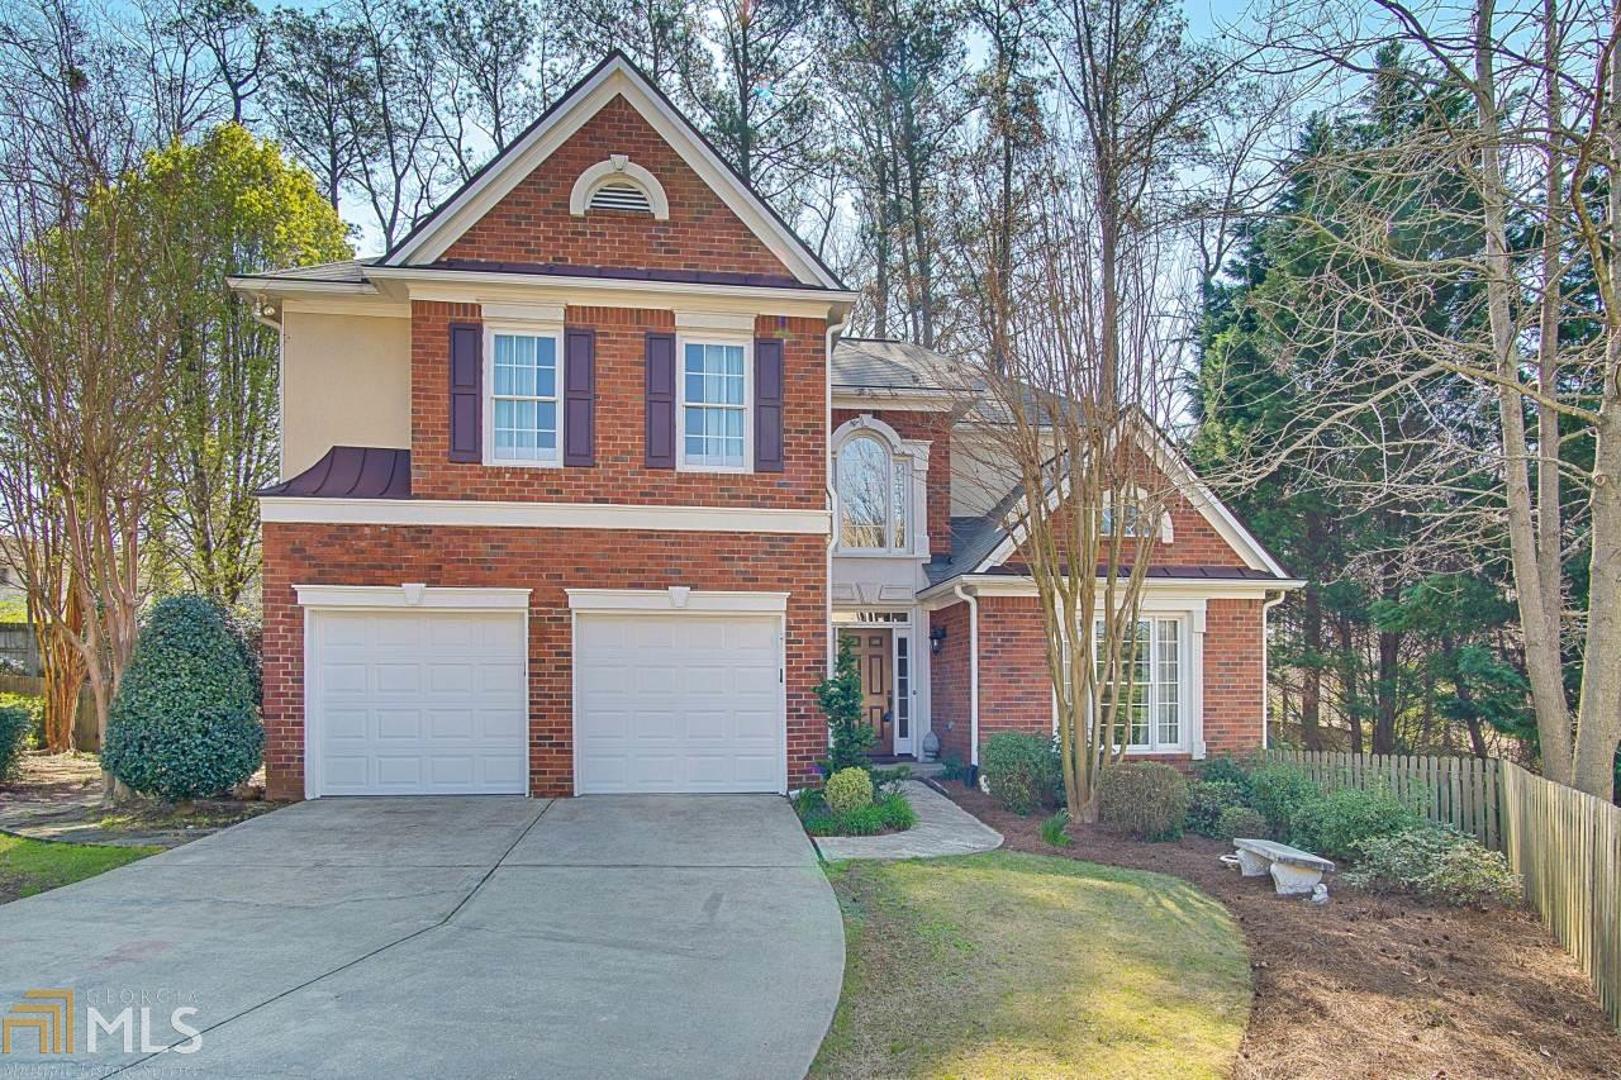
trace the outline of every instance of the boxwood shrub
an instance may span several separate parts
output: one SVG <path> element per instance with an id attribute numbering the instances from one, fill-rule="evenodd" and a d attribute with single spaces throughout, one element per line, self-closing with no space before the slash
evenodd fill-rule
<path id="1" fill-rule="evenodd" d="M 28 709 L 14 705 L 0 705 L 0 781 L 5 781 L 13 775 L 24 751 L 28 746 L 32 737 L 33 719 Z"/>
<path id="2" fill-rule="evenodd" d="M 135 791 L 172 801 L 222 793 L 251 776 L 261 763 L 264 735 L 259 720 L 252 677 L 244 651 L 223 608 L 201 596 L 178 596 L 158 601 L 148 615 L 110 711 L 102 766 Z"/>
<path id="3" fill-rule="evenodd" d="M 1321 800 L 1322 794 L 1317 784 L 1302 770 L 1289 764 L 1274 762 L 1257 767 L 1250 775 L 1252 791 L 1250 801 L 1266 820 L 1269 834 L 1274 838 L 1285 839 L 1290 837 L 1294 815 L 1305 805 Z"/>
<path id="4" fill-rule="evenodd" d="M 1456 905 L 1513 905 L 1521 898 L 1521 884 L 1502 853 L 1487 849 L 1475 839 L 1452 828 L 1425 822 L 1394 834 L 1373 838 L 1361 846 L 1359 862 L 1343 876 L 1347 882 L 1359 887 L 1412 894 L 1427 900 Z"/>
<path id="5" fill-rule="evenodd" d="M 1056 802 L 1062 781 L 1061 763 L 1051 737 L 1043 735 L 1003 732 L 991 736 L 985 743 L 980 756 L 982 777 L 990 794 L 1005 808 L 1023 816 Z"/>
<path id="6" fill-rule="evenodd" d="M 1362 845 L 1372 840 L 1402 832 L 1419 824 L 1422 819 L 1388 791 L 1344 788 L 1296 807 L 1291 820 L 1290 844 L 1332 859 L 1349 860 L 1357 855 Z"/>
<path id="7" fill-rule="evenodd" d="M 1221 839 L 1229 838 L 1220 835 L 1218 823 L 1225 810 L 1246 805 L 1245 793 L 1238 784 L 1227 780 L 1201 780 L 1189 784 L 1187 823 L 1188 830 L 1199 835 Z"/>
<path id="8" fill-rule="evenodd" d="M 1223 811 L 1216 824 L 1214 838 L 1229 841 L 1237 838 L 1256 839 L 1264 839 L 1267 827 L 1265 819 L 1258 811 L 1246 806 L 1237 806 Z"/>
<path id="9" fill-rule="evenodd" d="M 1099 817 L 1102 822 L 1144 840 L 1166 840 L 1178 838 L 1184 830 L 1188 809 L 1188 783 L 1181 773 L 1169 765 L 1150 762 L 1110 765 L 1099 776 Z"/>

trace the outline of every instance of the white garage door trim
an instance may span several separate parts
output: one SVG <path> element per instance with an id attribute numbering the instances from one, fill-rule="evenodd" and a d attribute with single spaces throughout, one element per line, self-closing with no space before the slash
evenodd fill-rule
<path id="1" fill-rule="evenodd" d="M 526 795 L 530 785 L 527 703 L 529 679 L 529 588 L 432 587 L 414 582 L 397 586 L 293 585 L 299 605 L 303 608 L 303 759 L 305 798 L 314 799 L 322 796 L 320 741 L 321 717 L 317 707 L 319 682 L 315 651 L 314 618 L 321 612 L 367 610 L 402 612 L 416 610 L 488 614 L 507 612 L 522 620 L 523 682 L 526 706 L 523 764 L 523 790 Z"/>
<path id="2" fill-rule="evenodd" d="M 697 591 L 681 586 L 660 590 L 567 589 L 571 613 L 571 733 L 574 794 L 584 794 L 581 789 L 581 740 L 579 736 L 581 709 L 579 647 L 579 624 L 581 616 L 604 615 L 636 616 L 661 619 L 682 618 L 712 618 L 729 615 L 775 616 L 777 631 L 778 692 L 776 734 L 776 792 L 787 793 L 786 668 L 786 610 L 789 593 L 762 592 Z"/>

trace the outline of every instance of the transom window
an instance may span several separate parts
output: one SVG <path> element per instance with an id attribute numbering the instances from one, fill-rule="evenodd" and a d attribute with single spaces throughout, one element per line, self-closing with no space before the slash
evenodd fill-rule
<path id="1" fill-rule="evenodd" d="M 1182 630 L 1181 618 L 1142 618 L 1135 622 L 1135 644 L 1122 642 L 1120 683 L 1110 686 L 1102 646 L 1106 632 L 1102 619 L 1095 623 L 1093 645 L 1100 694 L 1105 703 L 1118 698 L 1125 707 L 1123 715 L 1117 714 L 1116 722 L 1123 725 L 1127 749 L 1142 751 L 1178 750 L 1184 748 Z"/>
<path id="2" fill-rule="evenodd" d="M 558 379 L 558 341 L 556 335 L 500 331 L 492 332 L 491 433 L 491 457 L 496 461 L 548 463 L 557 462 L 559 439 Z"/>
<path id="3" fill-rule="evenodd" d="M 746 466 L 747 389 L 745 346 L 738 344 L 687 342 L 683 350 L 683 464 L 702 468 L 741 469 Z"/>
<path id="4" fill-rule="evenodd" d="M 871 435 L 855 435 L 845 441 L 838 451 L 835 482 L 840 512 L 840 547 L 847 550 L 901 550 L 907 547 L 910 470 L 905 462 L 896 459 L 884 443 Z"/>

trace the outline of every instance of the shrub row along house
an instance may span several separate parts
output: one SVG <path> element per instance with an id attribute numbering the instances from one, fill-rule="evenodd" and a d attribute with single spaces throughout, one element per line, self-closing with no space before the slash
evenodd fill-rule
<path id="1" fill-rule="evenodd" d="M 841 337 L 854 297 L 628 61 L 611 56 L 392 250 L 379 259 L 278 271 L 232 281 L 282 333 L 282 482 L 263 493 L 265 714 L 269 790 L 274 798 L 379 793 L 783 792 L 813 782 L 828 732 L 814 695 L 841 634 L 854 638 L 880 753 L 916 755 L 929 735 L 967 764 L 996 730 L 1051 731 L 1053 711 L 1033 586 L 1016 571 L 993 459 L 967 450 L 984 437 L 962 405 L 973 384 L 956 363 L 911 345 Z M 1178 485 L 1146 596 L 1141 708 L 1129 752 L 1178 760 L 1255 748 L 1265 740 L 1263 639 L 1266 602 L 1290 584 L 1280 567 L 1162 445 L 1154 458 Z"/>

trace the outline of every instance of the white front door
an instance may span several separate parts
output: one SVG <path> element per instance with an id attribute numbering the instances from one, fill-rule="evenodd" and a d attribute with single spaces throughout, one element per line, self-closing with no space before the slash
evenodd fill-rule
<path id="1" fill-rule="evenodd" d="M 522 612 L 312 610 L 308 622 L 306 710 L 306 786 L 308 795 L 521 794 L 527 793 L 527 718 L 525 617 Z"/>
<path id="2" fill-rule="evenodd" d="M 574 724 L 576 789 L 579 794 L 630 792 L 782 792 L 786 790 L 786 733 L 780 616 L 752 614 L 578 613 L 576 622 Z"/>

